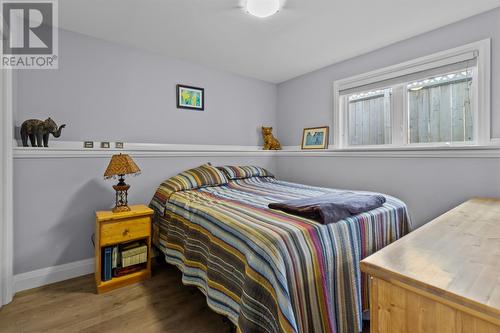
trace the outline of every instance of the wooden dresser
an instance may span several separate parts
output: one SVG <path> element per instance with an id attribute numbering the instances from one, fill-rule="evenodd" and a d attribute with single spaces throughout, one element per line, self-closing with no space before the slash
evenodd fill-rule
<path id="1" fill-rule="evenodd" d="M 370 274 L 371 332 L 419 332 L 436 332 L 487 333 L 500 332 L 500 200 L 476 198 L 462 204 L 371 256 L 361 262 L 361 271 Z"/>

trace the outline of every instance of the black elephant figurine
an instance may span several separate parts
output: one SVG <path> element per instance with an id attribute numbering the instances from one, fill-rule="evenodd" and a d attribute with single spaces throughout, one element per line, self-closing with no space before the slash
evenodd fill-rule
<path id="1" fill-rule="evenodd" d="M 24 147 L 28 147 L 28 136 L 32 147 L 42 147 L 42 141 L 44 147 L 48 147 L 49 134 L 52 133 L 55 138 L 60 137 L 62 129 L 67 125 L 63 124 L 58 128 L 56 124 L 50 117 L 44 121 L 36 119 L 30 119 L 23 122 L 20 130 L 22 142 Z"/>

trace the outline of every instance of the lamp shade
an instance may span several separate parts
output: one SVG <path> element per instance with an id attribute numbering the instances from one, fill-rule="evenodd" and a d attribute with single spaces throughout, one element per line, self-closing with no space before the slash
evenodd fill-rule
<path id="1" fill-rule="evenodd" d="M 139 168 L 130 156 L 126 154 L 116 154 L 118 155 L 113 155 L 105 172 L 104 175 L 105 178 L 110 178 L 114 176 L 118 175 L 133 174 L 141 172 Z"/>

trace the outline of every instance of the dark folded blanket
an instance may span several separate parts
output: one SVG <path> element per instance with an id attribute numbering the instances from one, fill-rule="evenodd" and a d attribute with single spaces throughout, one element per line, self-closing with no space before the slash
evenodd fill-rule
<path id="1" fill-rule="evenodd" d="M 267 206 L 272 209 L 281 210 L 288 213 L 312 219 L 324 224 L 336 222 L 345 218 L 365 212 L 382 206 L 386 200 L 384 196 L 377 194 L 364 194 L 352 192 L 338 192 L 309 198 L 291 200 L 279 203 L 271 203 Z"/>

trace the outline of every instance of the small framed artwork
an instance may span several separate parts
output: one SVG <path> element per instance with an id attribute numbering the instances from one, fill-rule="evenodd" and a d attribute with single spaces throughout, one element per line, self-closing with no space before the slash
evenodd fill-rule
<path id="1" fill-rule="evenodd" d="M 94 147 L 94 142 L 92 141 L 84 141 L 84 148 L 85 148 L 89 149 Z"/>
<path id="2" fill-rule="evenodd" d="M 301 148 L 304 149 L 325 149 L 328 147 L 329 127 L 327 126 L 322 126 L 324 127 L 305 128 L 303 131 L 302 143 Z"/>
<path id="3" fill-rule="evenodd" d="M 108 142 L 101 142 L 100 147 L 105 149 L 109 149 L 110 147 L 110 143 Z"/>
<path id="4" fill-rule="evenodd" d="M 177 108 L 182 109 L 188 109 L 193 110 L 204 111 L 204 88 L 200 88 L 196 87 L 182 85 L 178 84 L 177 87 Z"/>
<path id="5" fill-rule="evenodd" d="M 124 147 L 124 143 L 122 142 L 115 142 L 115 148 L 118 149 L 123 149 Z"/>

